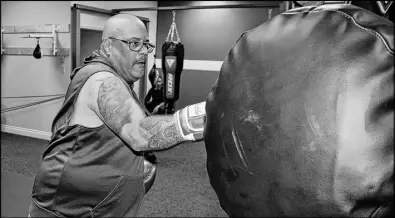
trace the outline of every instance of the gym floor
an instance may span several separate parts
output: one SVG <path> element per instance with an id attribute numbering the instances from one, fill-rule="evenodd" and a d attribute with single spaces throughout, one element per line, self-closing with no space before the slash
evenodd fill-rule
<path id="1" fill-rule="evenodd" d="M 200 143 L 183 144 L 168 150 L 159 152 L 155 152 L 158 160 L 158 170 L 155 182 L 150 191 L 146 194 L 139 213 L 139 217 L 227 217 L 227 215 L 221 208 L 219 204 L 218 199 L 210 185 L 206 169 L 206 157 L 204 143 Z M 34 177 L 39 168 L 41 156 L 47 145 L 48 141 L 27 137 L 5 133 L 1 132 L 1 217 L 26 217 L 28 213 L 28 209 L 30 202 L 30 195 Z"/>

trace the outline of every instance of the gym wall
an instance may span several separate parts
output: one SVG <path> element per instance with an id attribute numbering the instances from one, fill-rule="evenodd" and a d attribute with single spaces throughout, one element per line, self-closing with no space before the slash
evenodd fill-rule
<path id="1" fill-rule="evenodd" d="M 190 104 L 205 101 L 207 96 L 218 77 L 220 68 L 223 60 L 228 54 L 233 45 L 243 32 L 255 27 L 268 19 L 268 8 L 230 8 L 228 9 L 204 9 L 182 10 L 176 11 L 176 23 L 179 34 L 185 50 L 184 64 L 184 68 L 181 75 L 180 97 L 176 104 L 176 110 Z M 161 66 L 161 50 L 170 28 L 172 21 L 172 11 L 158 11 L 158 25 L 156 45 L 156 64 L 159 69 Z M 157 6 L 186 6 L 209 5 L 239 4 L 248 3 L 271 4 L 267 1 L 215 1 L 211 2 L 207 1 L 160 1 Z M 278 13 L 278 9 L 273 9 L 271 14 L 274 16 Z"/>
<path id="2" fill-rule="evenodd" d="M 61 57 L 53 56 L 44 56 L 40 59 L 36 59 L 31 55 L 13 55 L 1 54 L 1 109 L 35 102 L 50 98 L 5 99 L 2 97 L 13 96 L 35 96 L 59 94 L 65 94 L 68 85 L 70 68 L 70 56 L 65 57 L 64 64 L 65 70 L 62 69 Z M 62 26 L 66 26 L 70 24 L 71 17 L 70 10 L 70 3 L 66 1 L 1 1 L 1 26 L 24 26 L 50 24 L 59 24 Z M 51 123 L 54 117 L 62 105 L 63 99 L 57 100 L 18 110 L 1 114 L 2 118 L 1 131 L 44 138 L 50 136 Z M 29 34 L 28 33 L 20 34 L 4 34 L 3 39 L 3 45 L 5 48 L 10 47 L 28 47 L 35 48 L 37 43 L 36 38 L 20 38 Z M 58 48 L 70 48 L 70 33 L 58 33 Z M 40 48 L 51 48 L 52 39 L 40 39 Z"/>
<path id="3" fill-rule="evenodd" d="M 13 96 L 23 96 L 65 94 L 70 81 L 71 65 L 71 59 L 69 55 L 64 60 L 59 56 L 44 56 L 40 59 L 36 59 L 31 55 L 8 55 L 2 54 L 1 59 L 1 109 L 27 104 L 50 98 L 6 99 L 2 97 Z M 80 4 L 109 10 L 119 8 L 148 7 L 157 7 L 157 1 L 1 1 L 1 26 L 24 26 L 50 24 L 70 25 L 71 21 L 71 6 L 74 4 Z M 52 121 L 62 105 L 64 98 L 61 99 L 14 111 L 1 114 L 1 131 L 22 135 L 45 139 L 50 139 Z M 20 38 L 27 34 L 4 34 L 3 43 L 3 47 L 28 47 L 35 48 L 37 42 L 35 38 Z M 144 11 L 140 12 L 126 12 L 150 19 L 149 29 L 151 42 L 156 40 L 156 33 L 157 11 Z M 70 48 L 70 41 L 71 37 L 70 33 L 58 33 L 58 40 L 57 44 L 59 48 Z M 51 39 L 40 39 L 40 44 L 41 48 L 52 48 Z M 84 23 L 81 27 L 94 26 L 100 22 L 100 20 L 95 21 L 81 18 Z M 152 65 L 154 60 L 152 56 L 148 60 L 148 70 Z M 138 92 L 138 86 L 134 89 Z"/>

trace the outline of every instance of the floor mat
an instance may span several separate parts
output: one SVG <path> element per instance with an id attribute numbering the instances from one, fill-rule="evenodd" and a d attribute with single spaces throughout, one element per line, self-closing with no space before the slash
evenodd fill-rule
<path id="1" fill-rule="evenodd" d="M 197 142 L 195 143 L 185 143 L 165 151 L 154 152 L 158 160 L 158 170 L 155 182 L 150 190 L 145 196 L 139 212 L 138 217 L 227 217 L 227 215 L 221 208 L 217 197 L 210 184 L 206 168 L 206 156 L 204 142 Z M 34 176 L 39 170 L 42 154 L 48 145 L 48 141 L 10 134 L 1 132 L 1 170 L 2 172 L 1 217 L 26 217 L 30 201 L 31 192 Z"/>
<path id="2" fill-rule="evenodd" d="M 13 172 L 1 171 L 1 217 L 27 217 L 28 213 L 28 209 L 30 205 L 30 198 L 32 189 L 33 181 L 31 177 L 21 175 Z"/>

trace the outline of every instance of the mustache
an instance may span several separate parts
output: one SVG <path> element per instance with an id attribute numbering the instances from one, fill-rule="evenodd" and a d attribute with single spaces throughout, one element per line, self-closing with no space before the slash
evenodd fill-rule
<path id="1" fill-rule="evenodd" d="M 135 63 L 146 63 L 146 59 L 144 58 L 140 58 L 142 59 L 138 59 L 133 62 Z"/>

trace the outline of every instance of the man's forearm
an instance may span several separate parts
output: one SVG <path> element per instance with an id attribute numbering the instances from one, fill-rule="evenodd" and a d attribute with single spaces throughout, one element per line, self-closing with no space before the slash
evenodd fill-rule
<path id="1" fill-rule="evenodd" d="M 140 128 L 139 130 L 140 134 L 144 139 L 148 141 L 148 150 L 161 150 L 172 147 L 182 142 L 186 141 L 181 135 L 176 122 L 177 122 L 173 115 L 152 115 L 154 116 L 149 116 L 142 119 L 139 123 Z"/>
<path id="2" fill-rule="evenodd" d="M 139 121 L 139 134 L 146 142 L 143 150 L 160 150 L 172 147 L 182 142 L 189 141 L 198 141 L 203 139 L 203 133 L 206 113 L 205 110 L 205 101 L 195 104 L 186 106 L 186 107 L 177 111 L 174 115 L 154 116 L 148 116 Z"/>

